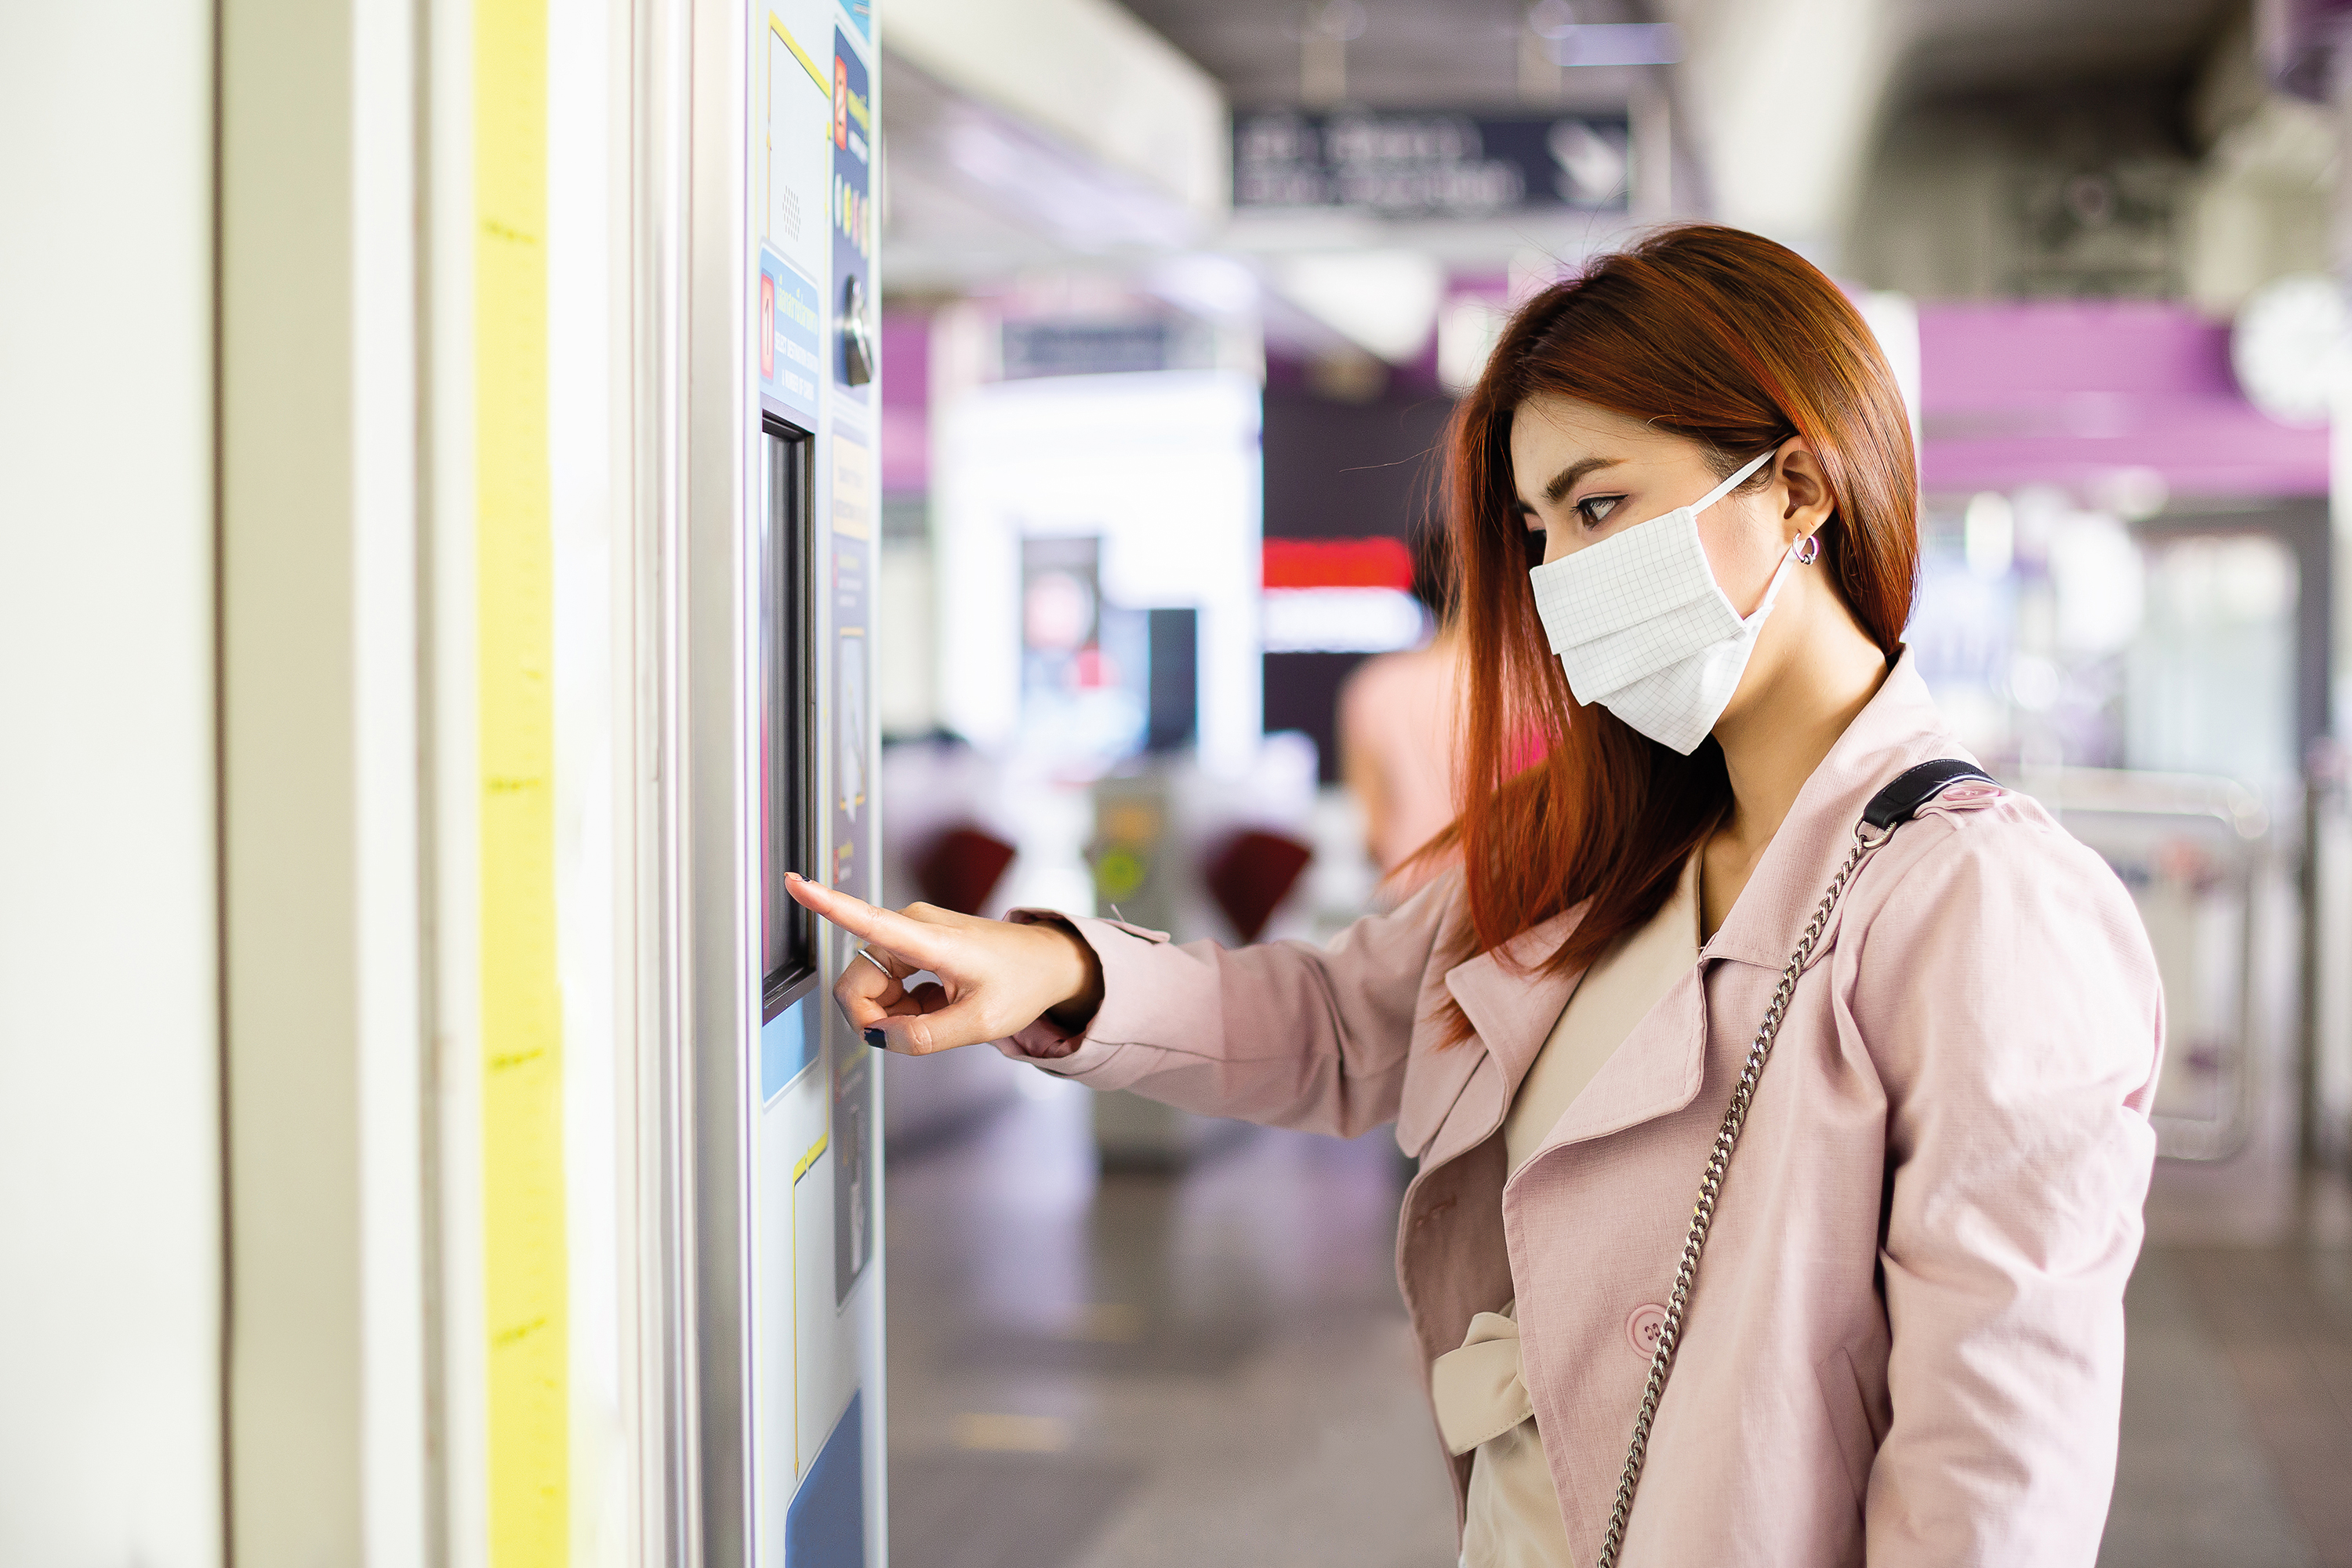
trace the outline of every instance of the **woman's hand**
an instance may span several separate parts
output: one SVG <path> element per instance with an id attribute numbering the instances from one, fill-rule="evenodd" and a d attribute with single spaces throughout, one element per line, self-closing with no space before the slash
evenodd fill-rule
<path id="1" fill-rule="evenodd" d="M 1083 942 L 1061 927 L 979 919 L 919 902 L 895 913 L 788 873 L 786 888 L 802 905 L 864 942 L 863 957 L 854 957 L 837 979 L 833 994 L 851 1025 L 870 1043 L 913 1055 L 1011 1037 L 1049 1013 L 1077 1021 L 1092 1016 L 1103 994 L 1098 960 Z M 938 977 L 908 990 L 903 982 L 924 970 Z"/>

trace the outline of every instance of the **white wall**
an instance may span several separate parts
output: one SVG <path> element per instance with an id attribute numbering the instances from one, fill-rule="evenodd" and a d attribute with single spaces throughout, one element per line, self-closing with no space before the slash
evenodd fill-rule
<path id="1" fill-rule="evenodd" d="M 194 0 L 120 0 L 104 7 L 10 2 L 0 14 L 0 1563 L 207 1564 L 220 1562 L 220 1259 L 212 674 L 210 7 Z"/>

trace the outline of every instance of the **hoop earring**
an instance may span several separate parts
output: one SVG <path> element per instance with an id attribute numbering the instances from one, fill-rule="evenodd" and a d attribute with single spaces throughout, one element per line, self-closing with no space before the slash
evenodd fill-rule
<path id="1" fill-rule="evenodd" d="M 1795 545 L 1795 561 L 1798 565 L 1810 565 L 1818 558 L 1820 548 L 1817 535 L 1809 533 L 1800 537 Z"/>

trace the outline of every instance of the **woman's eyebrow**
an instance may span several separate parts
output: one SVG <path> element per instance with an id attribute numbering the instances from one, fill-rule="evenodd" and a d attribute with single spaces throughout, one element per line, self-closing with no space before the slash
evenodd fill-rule
<path id="1" fill-rule="evenodd" d="M 1547 503 L 1557 504 L 1579 480 L 1593 471 L 1616 465 L 1621 459 L 1588 456 L 1561 470 L 1546 486 L 1544 493 Z"/>

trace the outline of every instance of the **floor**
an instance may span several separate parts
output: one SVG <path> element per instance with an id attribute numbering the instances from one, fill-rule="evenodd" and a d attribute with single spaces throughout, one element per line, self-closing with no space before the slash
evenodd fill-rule
<path id="1" fill-rule="evenodd" d="M 2160 1162 L 2148 1207 L 2148 1243 L 2126 1296 L 2130 1344 L 2116 1491 L 2101 1563 L 2117 1568 L 2157 1568 L 2226 1563 L 2244 1568 L 2352 1568 L 2352 1201 L 2340 1179 L 2289 1175 L 2281 1163 L 2271 1168 L 2213 1169 Z"/>
<path id="2" fill-rule="evenodd" d="M 1251 1129 L 1176 1173 L 1097 1173 L 1084 1090 L 1013 1068 L 1026 1089 L 956 1136 L 934 1137 L 893 1161 L 889 1184 L 891 1556 L 899 1568 L 1160 1568 L 1160 1564 L 1436 1568 L 1453 1562 L 1450 1512 L 1391 1269 L 1395 1208 L 1404 1174 L 1384 1129 L 1353 1142 Z M 2228 1169 L 2162 1164 L 2149 1207 L 2149 1244 L 2126 1299 L 2132 1337 L 2118 1480 L 2101 1568 L 2352 1568 L 2352 1204 L 2342 1184 L 2241 1164 Z"/>

